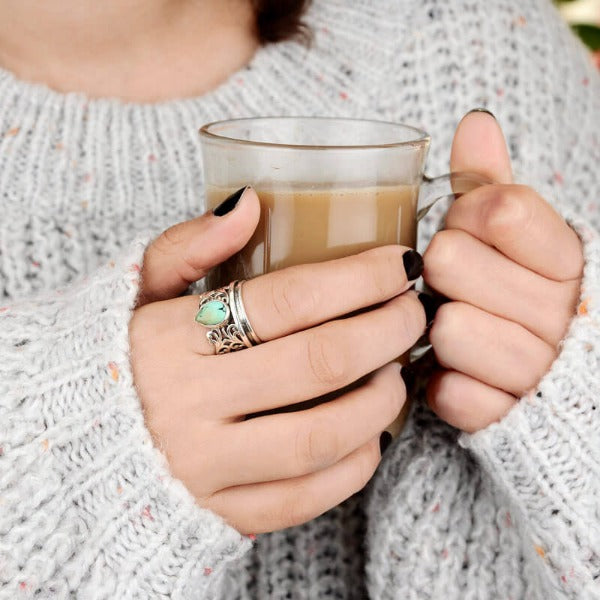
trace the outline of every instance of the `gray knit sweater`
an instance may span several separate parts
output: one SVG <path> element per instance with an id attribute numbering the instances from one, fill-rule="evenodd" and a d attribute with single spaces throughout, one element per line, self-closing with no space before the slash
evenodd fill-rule
<path id="1" fill-rule="evenodd" d="M 207 96 L 153 105 L 136 105 L 56 93 L 0 71 L 0 598 L 109 599 L 197 598 L 314 600 L 318 598 L 502 600 L 600 597 L 600 78 L 547 0 L 317 0 L 307 17 L 316 37 L 310 51 L 289 42 L 261 49 L 249 65 Z M 173 478 L 146 430 L 128 360 L 128 330 L 145 245 L 163 228 L 203 212 L 202 175 L 197 127 L 209 120 L 260 114 L 364 116 L 401 121 L 426 128 L 434 137 L 428 172 L 446 172 L 452 135 L 460 116 L 477 105 L 491 108 L 505 130 L 520 181 L 534 186 L 572 221 L 584 241 L 586 262 L 581 304 L 549 374 L 502 421 L 474 435 L 463 435 L 436 419 L 417 398 L 408 423 L 365 490 L 309 524 L 254 538 L 241 536 L 217 516 L 198 507 L 183 485 Z M 424 244 L 439 224 L 439 211 L 421 229 Z"/>

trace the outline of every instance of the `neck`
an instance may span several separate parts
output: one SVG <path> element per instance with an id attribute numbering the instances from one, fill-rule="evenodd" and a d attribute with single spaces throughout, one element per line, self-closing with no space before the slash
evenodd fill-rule
<path id="1" fill-rule="evenodd" d="M 117 97 L 127 101 L 148 102 L 203 94 L 222 83 L 226 78 L 249 62 L 258 46 L 254 28 L 254 16 L 249 0 L 92 0 L 3 0 L 0 4 L 0 64 L 20 78 L 45 84 L 61 92 L 82 92 L 94 97 Z"/>

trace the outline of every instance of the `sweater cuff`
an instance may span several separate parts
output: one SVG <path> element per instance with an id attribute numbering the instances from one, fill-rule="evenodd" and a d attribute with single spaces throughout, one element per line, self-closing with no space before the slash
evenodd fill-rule
<path id="1" fill-rule="evenodd" d="M 16 596 L 66 597 L 72 594 L 96 598 L 175 598 L 202 597 L 213 592 L 228 563 L 240 557 L 253 543 L 212 512 L 200 508 L 182 483 L 170 476 L 166 459 L 154 446 L 145 425 L 130 366 L 128 327 L 138 292 L 142 260 L 147 241 L 139 239 L 122 256 L 76 286 L 62 292 L 51 292 L 43 298 L 0 308 L 0 346 L 3 362 L 0 366 L 0 532 L 0 588 Z M 2 549 L 20 549 L 17 554 Z"/>
<path id="2" fill-rule="evenodd" d="M 584 246 L 585 265 L 580 303 L 567 335 L 561 344 L 560 354 L 538 386 L 519 401 L 504 419 L 474 434 L 461 434 L 460 443 L 474 454 L 490 476 L 507 495 L 523 518 L 531 534 L 532 547 L 539 559 L 557 570 L 557 589 L 564 589 L 574 580 L 591 585 L 600 572 L 600 513 L 598 501 L 600 488 L 600 236 L 587 225 L 568 219 L 581 238 Z"/>

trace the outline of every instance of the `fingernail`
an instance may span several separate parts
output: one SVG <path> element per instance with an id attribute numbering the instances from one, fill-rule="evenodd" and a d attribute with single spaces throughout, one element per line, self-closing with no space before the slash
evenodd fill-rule
<path id="1" fill-rule="evenodd" d="M 392 441 L 392 436 L 388 431 L 384 431 L 380 436 L 380 452 L 382 456 L 384 453 L 390 445 Z"/>
<path id="2" fill-rule="evenodd" d="M 418 298 L 424 308 L 426 316 L 427 326 L 431 325 L 439 308 L 443 302 L 442 298 L 438 298 L 424 293 L 419 293 Z"/>
<path id="3" fill-rule="evenodd" d="M 402 366 L 400 374 L 405 384 L 405 387 L 408 395 L 414 386 L 415 378 L 415 372 L 411 367 L 407 366 Z"/>
<path id="4" fill-rule="evenodd" d="M 241 188 L 232 194 L 228 197 L 212 211 L 214 215 L 220 217 L 224 216 L 232 211 L 237 205 L 244 193 L 250 186 L 246 186 Z"/>
<path id="5" fill-rule="evenodd" d="M 482 107 L 478 107 L 478 108 L 473 109 L 466 114 L 470 114 L 475 112 L 479 112 L 486 113 L 493 117 L 495 119 L 496 119 L 495 115 L 490 111 L 487 109 Z"/>
<path id="6" fill-rule="evenodd" d="M 422 275 L 424 268 L 424 262 L 422 256 L 414 250 L 408 250 L 403 256 L 403 261 L 406 274 L 409 281 L 415 280 Z"/>

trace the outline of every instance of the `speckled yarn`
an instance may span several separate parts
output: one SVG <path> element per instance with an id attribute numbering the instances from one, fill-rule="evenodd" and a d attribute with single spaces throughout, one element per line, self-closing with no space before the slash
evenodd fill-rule
<path id="1" fill-rule="evenodd" d="M 538 600 L 600 598 L 600 77 L 547 0 L 316 0 L 307 18 L 316 36 L 310 51 L 290 42 L 262 49 L 248 66 L 206 97 L 141 106 L 60 94 L 0 72 L 0 599 L 86 599 L 355 599 Z M 452 134 L 462 114 L 477 106 L 488 106 L 505 129 L 520 182 L 535 186 L 569 218 L 585 242 L 586 265 L 581 302 L 557 360 L 539 385 L 502 421 L 474 435 L 462 435 L 437 419 L 417 400 L 405 430 L 388 451 L 373 480 L 365 490 L 309 524 L 255 538 L 241 536 L 215 515 L 197 507 L 184 486 L 170 476 L 165 459 L 152 445 L 133 384 L 128 357 L 128 323 L 135 300 L 144 247 L 162 228 L 203 212 L 202 175 L 197 127 L 213 119 L 262 114 L 364 116 L 407 122 L 428 129 L 434 138 L 428 169 L 433 175 L 446 171 Z M 425 244 L 441 221 L 437 210 L 420 229 Z"/>

